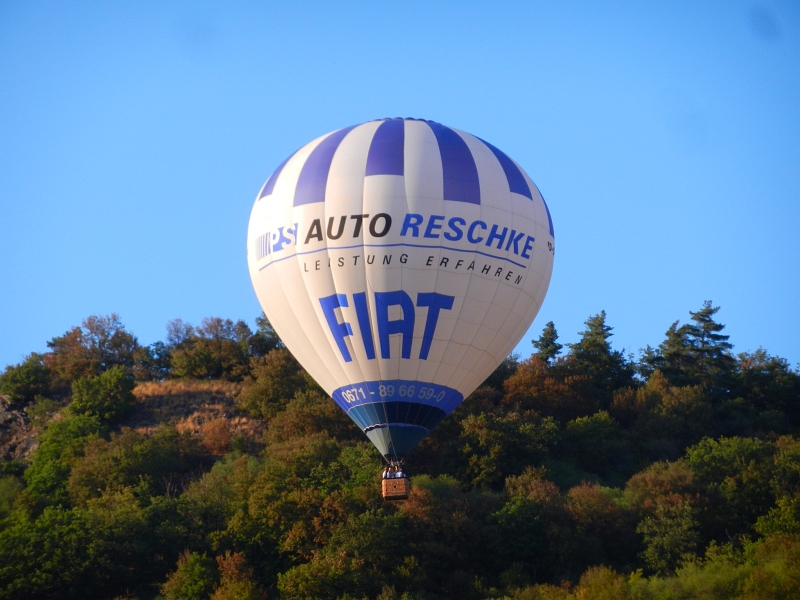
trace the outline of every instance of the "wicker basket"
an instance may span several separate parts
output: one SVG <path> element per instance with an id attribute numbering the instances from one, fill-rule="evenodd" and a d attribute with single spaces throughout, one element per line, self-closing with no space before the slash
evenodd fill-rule
<path id="1" fill-rule="evenodd" d="M 410 490 L 410 482 L 408 478 L 404 477 L 400 478 L 391 478 L 382 480 L 382 495 L 385 500 L 403 500 L 408 498 Z"/>

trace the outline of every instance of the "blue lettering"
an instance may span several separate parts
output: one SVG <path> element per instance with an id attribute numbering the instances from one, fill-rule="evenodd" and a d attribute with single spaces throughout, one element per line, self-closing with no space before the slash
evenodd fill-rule
<path id="1" fill-rule="evenodd" d="M 525 233 L 521 232 L 515 236 L 516 231 L 512 229 L 512 230 L 505 248 L 506 252 L 513 243 L 514 248 L 513 253 L 519 255 L 519 249 L 518 245 L 519 241 L 523 238 L 524 234 Z"/>
<path id="2" fill-rule="evenodd" d="M 401 230 L 401 236 L 405 236 L 408 230 L 412 229 L 413 231 L 412 237 L 419 237 L 419 226 L 423 221 L 422 215 L 413 213 L 406 213 L 403 224 Z"/>
<path id="3" fill-rule="evenodd" d="M 485 238 L 481 237 L 474 237 L 473 235 L 475 230 L 479 225 L 481 229 L 486 230 L 488 226 L 482 221 L 479 220 L 472 223 L 469 228 L 467 234 L 467 238 L 470 243 L 476 244 L 481 242 Z"/>
<path id="4" fill-rule="evenodd" d="M 501 249 L 504 240 L 508 232 L 508 227 L 504 227 L 502 233 L 498 233 L 498 225 L 494 224 L 492 228 L 485 245 L 487 246 L 491 246 L 494 240 L 498 240 L 497 249 Z"/>
<path id="5" fill-rule="evenodd" d="M 417 306 L 424 307 L 428 307 L 428 311 L 419 356 L 420 360 L 427 360 L 441 309 L 451 310 L 454 302 L 454 297 L 433 292 L 431 293 L 419 293 L 417 299 Z"/>
<path id="6" fill-rule="evenodd" d="M 394 334 L 401 334 L 402 338 L 401 347 L 401 356 L 405 359 L 410 358 L 414 327 L 415 314 L 413 302 L 405 291 L 400 290 L 391 292 L 375 292 L 376 317 L 382 358 L 386 359 L 390 358 L 390 336 Z M 399 305 L 402 309 L 404 318 L 390 321 L 388 316 L 389 306 Z"/>
<path id="7" fill-rule="evenodd" d="M 459 217 L 454 217 L 448 220 L 448 225 L 454 233 L 446 232 L 443 234 L 445 238 L 451 241 L 456 241 L 460 240 L 463 236 L 463 232 L 458 225 L 465 226 L 466 222 L 463 218 Z"/>
<path id="8" fill-rule="evenodd" d="M 348 307 L 346 295 L 342 294 L 335 294 L 320 299 L 321 306 L 325 317 L 345 362 L 351 362 L 352 360 L 349 350 L 345 341 L 345 337 L 354 335 L 352 329 L 349 323 L 345 322 L 339 323 L 338 319 L 335 312 L 335 308 Z"/>
<path id="9" fill-rule="evenodd" d="M 277 233 L 278 237 L 277 242 L 273 245 L 272 250 L 273 252 L 277 252 L 282 250 L 285 245 L 291 243 L 292 240 L 284 234 L 284 227 L 278 227 Z M 292 233 L 291 227 L 286 233 Z"/>
<path id="10" fill-rule="evenodd" d="M 429 221 L 424 234 L 424 238 L 437 238 L 441 237 L 438 234 L 434 235 L 433 232 L 438 231 L 442 229 L 441 221 L 444 221 L 444 216 L 432 215 L 429 219 Z"/>
<path id="11" fill-rule="evenodd" d="M 353 294 L 354 304 L 367 359 L 375 359 L 375 350 L 370 319 L 369 318 L 368 305 L 365 292 L 362 292 Z"/>
<path id="12" fill-rule="evenodd" d="M 530 258 L 530 251 L 533 247 L 533 243 L 535 238 L 531 236 L 527 236 L 527 238 L 521 254 L 522 258 Z"/>

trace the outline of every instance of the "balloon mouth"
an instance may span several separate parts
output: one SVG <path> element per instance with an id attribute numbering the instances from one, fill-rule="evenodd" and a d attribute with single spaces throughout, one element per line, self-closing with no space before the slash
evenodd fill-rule
<path id="1" fill-rule="evenodd" d="M 365 430 L 365 434 L 389 463 L 400 462 L 407 455 L 431 432 L 426 428 L 415 425 L 390 423 L 386 424 L 376 425 Z"/>

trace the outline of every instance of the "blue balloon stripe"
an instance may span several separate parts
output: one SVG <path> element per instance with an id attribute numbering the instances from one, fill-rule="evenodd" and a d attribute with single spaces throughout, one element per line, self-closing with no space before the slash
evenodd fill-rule
<path id="1" fill-rule="evenodd" d="M 385 414 L 376 412 L 379 406 L 397 404 L 396 410 L 402 409 L 410 411 L 406 414 L 412 417 L 413 422 L 417 422 L 417 417 L 413 417 L 419 408 L 415 406 L 407 407 L 408 403 L 425 406 L 449 414 L 463 401 L 463 395 L 455 389 L 428 382 L 408 380 L 385 380 L 354 383 L 334 390 L 332 396 L 342 410 L 348 413 L 356 407 L 366 407 L 368 417 L 374 423 L 386 422 Z M 437 412 L 429 413 L 420 411 L 420 415 L 433 415 Z M 395 412 L 391 414 L 396 419 L 399 413 Z"/>
<path id="2" fill-rule="evenodd" d="M 356 126 L 351 126 L 334 132 L 322 141 L 311 153 L 304 164 L 297 182 L 294 199 L 294 206 L 319 202 L 324 202 L 328 175 L 334 155 L 344 137 Z"/>
<path id="3" fill-rule="evenodd" d="M 368 155 L 365 176 L 378 175 L 404 175 L 404 136 L 405 124 L 403 120 L 385 120 L 377 129 L 371 143 Z"/>
<path id="4" fill-rule="evenodd" d="M 532 200 L 532 194 L 524 177 L 518 166 L 503 152 L 491 144 L 481 139 L 481 140 L 493 153 L 500 163 L 505 173 L 509 186 L 510 191 L 521 194 Z"/>
<path id="5" fill-rule="evenodd" d="M 258 198 L 258 200 L 264 197 L 272 194 L 277 180 L 283 169 L 288 162 L 296 153 L 296 152 L 288 157 L 280 164 L 267 181 L 262 190 Z"/>
<path id="6" fill-rule="evenodd" d="M 554 231 L 553 224 L 549 209 L 546 202 L 542 195 L 542 200 L 545 206 L 545 207 L 547 214 L 549 225 L 549 230 L 550 236 L 554 238 Z"/>
<path id="7" fill-rule="evenodd" d="M 455 131 L 436 122 L 426 121 L 436 137 L 441 157 L 443 173 L 443 194 L 444 200 L 457 201 L 476 204 L 480 205 L 480 187 L 477 166 L 470 150 L 466 143 Z"/>

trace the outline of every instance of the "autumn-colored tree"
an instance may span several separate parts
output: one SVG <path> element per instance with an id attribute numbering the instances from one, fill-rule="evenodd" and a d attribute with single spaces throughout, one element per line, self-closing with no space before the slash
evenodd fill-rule
<path id="1" fill-rule="evenodd" d="M 590 375 L 576 372 L 570 358 L 558 359 L 551 365 L 533 355 L 528 359 L 521 361 L 515 373 L 507 379 L 504 385 L 505 393 L 504 404 L 516 406 L 520 410 L 532 410 L 543 416 L 551 416 L 562 422 L 594 413 L 599 406 Z"/>
<path id="2" fill-rule="evenodd" d="M 83 321 L 80 327 L 74 327 L 61 336 L 54 338 L 46 344 L 52 350 L 44 356 L 44 361 L 60 381 L 68 384 L 81 377 L 96 376 L 116 366 L 121 367 L 129 371 L 134 367 L 135 354 L 139 346 L 137 338 L 125 329 L 118 315 L 113 313 L 106 316 L 90 316 Z"/>

